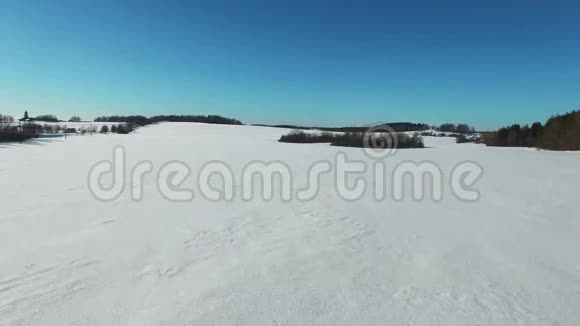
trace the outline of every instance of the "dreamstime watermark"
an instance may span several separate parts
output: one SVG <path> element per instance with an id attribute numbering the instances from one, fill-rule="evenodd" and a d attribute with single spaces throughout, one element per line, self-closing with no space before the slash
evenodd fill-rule
<path id="1" fill-rule="evenodd" d="M 343 200 L 354 201 L 368 196 L 369 191 L 375 200 L 384 201 L 388 196 L 395 201 L 402 201 L 409 193 L 414 201 L 431 200 L 437 202 L 443 200 L 444 190 L 448 187 L 457 199 L 468 202 L 477 201 L 480 195 L 475 186 L 477 182 L 483 174 L 483 168 L 474 161 L 460 161 L 446 174 L 434 161 L 400 161 L 389 170 L 386 158 L 395 155 L 398 149 L 400 135 L 387 125 L 380 125 L 368 129 L 363 136 L 363 150 L 369 159 L 357 160 L 348 160 L 346 151 L 337 151 L 333 160 L 313 162 L 302 176 L 306 178 L 305 186 L 295 187 L 296 176 L 289 165 L 281 161 L 250 161 L 236 174 L 228 163 L 221 161 L 210 161 L 201 166 L 195 179 L 195 186 L 189 188 L 185 185 L 192 176 L 192 170 L 189 165 L 181 161 L 168 161 L 155 172 L 152 161 L 139 161 L 127 175 L 126 150 L 121 145 L 113 148 L 112 159 L 99 162 L 92 167 L 88 175 L 88 188 L 96 199 L 103 201 L 112 201 L 120 197 L 128 188 L 132 200 L 141 201 L 145 194 L 144 181 L 146 176 L 155 173 L 156 190 L 168 201 L 184 202 L 193 201 L 198 193 L 208 201 L 232 201 L 239 198 L 246 202 L 254 199 L 271 200 L 277 195 L 283 201 L 308 201 L 316 199 L 321 189 L 322 176 L 326 175 L 332 180 L 334 192 Z M 109 184 L 103 184 L 102 180 L 105 175 L 110 176 Z"/>

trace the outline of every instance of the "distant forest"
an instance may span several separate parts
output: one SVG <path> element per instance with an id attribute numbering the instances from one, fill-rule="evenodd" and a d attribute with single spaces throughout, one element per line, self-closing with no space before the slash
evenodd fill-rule
<path id="1" fill-rule="evenodd" d="M 254 126 L 260 126 L 291 129 L 298 130 L 319 130 L 329 132 L 356 132 L 363 133 L 367 131 L 370 127 L 307 127 L 291 125 L 276 125 L 254 124 Z M 397 132 L 416 131 L 426 130 L 431 129 L 429 125 L 422 123 L 398 122 L 388 123 L 388 124 L 393 130 Z"/>
<path id="2" fill-rule="evenodd" d="M 154 116 L 149 118 L 139 115 L 132 116 L 107 116 L 99 117 L 94 120 L 96 122 L 121 122 L 138 126 L 143 126 L 160 122 L 193 122 L 213 124 L 242 125 L 241 121 L 235 119 L 223 117 L 218 115 L 162 115 Z"/>
<path id="3" fill-rule="evenodd" d="M 580 111 L 576 110 L 562 115 L 558 115 L 552 116 L 543 126 L 540 122 L 536 122 L 529 126 L 527 125 L 521 126 L 517 124 L 501 128 L 497 132 L 484 133 L 484 141 L 486 145 L 491 146 L 516 147 L 536 147 L 541 149 L 556 150 L 580 150 Z"/>

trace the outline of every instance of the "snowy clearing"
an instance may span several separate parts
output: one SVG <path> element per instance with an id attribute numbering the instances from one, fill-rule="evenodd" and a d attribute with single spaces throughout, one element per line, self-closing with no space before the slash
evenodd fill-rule
<path id="1" fill-rule="evenodd" d="M 163 164 L 174 159 L 189 163 L 193 172 L 183 186 L 194 188 L 197 171 L 209 160 L 227 161 L 237 175 L 243 166 L 252 160 L 279 160 L 291 166 L 296 185 L 306 184 L 307 169 L 314 161 L 331 160 L 339 150 L 352 159 L 372 161 L 358 148 L 337 148 L 324 144 L 284 144 L 276 140 L 289 129 L 185 123 L 163 123 L 139 129 L 132 135 L 115 134 L 71 137 L 67 140 L 39 140 L 26 144 L 0 144 L 0 324 L 69 325 L 164 325 L 203 324 L 286 325 L 485 324 L 580 324 L 580 203 L 580 153 L 539 151 L 516 148 L 493 148 L 472 144 L 455 144 L 453 138 L 425 137 L 426 149 L 404 149 L 386 160 L 388 168 L 403 160 L 436 162 L 446 174 L 458 163 L 469 159 L 484 167 L 484 175 L 476 185 L 482 197 L 475 203 L 462 202 L 445 190 L 442 202 L 414 201 L 410 196 L 400 203 L 389 199 L 378 202 L 370 195 L 354 202 L 343 201 L 333 189 L 332 174 L 322 176 L 318 198 L 309 202 L 253 199 L 247 202 L 237 198 L 232 202 L 211 202 L 196 193 L 193 202 L 176 203 L 165 200 L 156 190 L 155 177 L 146 177 L 142 202 L 132 202 L 128 192 L 113 202 L 98 202 L 87 189 L 87 173 L 96 162 L 110 159 L 114 145 L 124 145 L 129 168 L 142 159 L 153 162 L 155 174 Z"/>

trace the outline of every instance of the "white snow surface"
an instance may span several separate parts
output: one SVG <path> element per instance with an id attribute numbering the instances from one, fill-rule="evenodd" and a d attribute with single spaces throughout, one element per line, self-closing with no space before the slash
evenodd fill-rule
<path id="1" fill-rule="evenodd" d="M 359 149 L 333 147 L 326 144 L 278 144 L 277 138 L 290 130 L 263 127 L 210 125 L 190 123 L 164 123 L 139 129 L 132 135 L 91 135 L 19 144 L 0 144 L 0 325 L 151 325 L 218 324 L 263 325 L 366 325 L 435 324 L 446 325 L 519 324 L 523 325 L 580 324 L 580 153 L 489 147 L 472 144 L 454 144 L 453 138 L 425 138 L 427 149 L 403 149 L 385 160 L 388 170 L 403 160 L 437 162 L 446 177 L 457 163 L 467 160 L 479 163 L 486 171 L 476 185 L 482 197 L 476 202 L 463 202 L 454 197 L 446 183 L 442 202 L 427 199 L 417 202 L 409 194 L 401 203 L 391 199 L 376 202 L 371 191 L 361 200 L 345 201 L 335 192 L 332 174 L 322 176 L 318 198 L 307 202 L 256 199 L 245 202 L 237 196 L 232 202 L 210 202 L 197 191 L 197 173 L 208 160 L 226 161 L 238 178 L 244 165 L 255 160 L 286 162 L 292 169 L 296 187 L 306 183 L 308 167 L 317 160 L 332 160 L 339 150 L 350 158 L 374 162 Z M 151 160 L 155 172 L 145 179 L 143 201 L 132 202 L 128 189 L 114 202 L 101 202 L 92 197 L 87 185 L 87 173 L 96 162 L 111 159 L 114 145 L 122 145 L 126 149 L 128 170 L 140 160 Z M 195 191 L 194 201 L 178 203 L 168 201 L 156 191 L 155 175 L 164 163 L 175 160 L 189 163 L 192 172 L 183 186 Z"/>

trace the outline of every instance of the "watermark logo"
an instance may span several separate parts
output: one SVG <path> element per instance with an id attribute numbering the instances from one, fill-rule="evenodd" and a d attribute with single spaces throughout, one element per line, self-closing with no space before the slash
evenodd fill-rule
<path id="1" fill-rule="evenodd" d="M 308 201 L 315 200 L 323 186 L 332 188 L 339 197 L 346 201 L 353 201 L 370 196 L 379 202 L 389 198 L 394 201 L 403 201 L 410 197 L 414 201 L 430 200 L 436 202 L 443 200 L 446 191 L 457 199 L 467 202 L 477 201 L 480 197 L 476 184 L 483 174 L 483 168 L 474 161 L 459 161 L 450 171 L 443 171 L 437 163 L 432 161 L 402 161 L 389 167 L 387 157 L 396 155 L 401 135 L 388 125 L 382 124 L 369 128 L 362 136 L 362 148 L 368 159 L 348 159 L 348 151 L 336 151 L 333 160 L 312 162 L 306 170 L 295 171 L 287 163 L 280 161 L 250 161 L 242 167 L 234 167 L 223 161 L 207 161 L 194 175 L 191 167 L 184 162 L 174 160 L 163 163 L 157 170 L 151 161 L 140 161 L 129 170 L 126 164 L 127 150 L 121 146 L 114 147 L 111 160 L 98 161 L 91 169 L 87 179 L 89 189 L 95 198 L 102 201 L 114 201 L 127 191 L 133 201 L 142 201 L 145 195 L 144 179 L 148 175 L 155 175 L 155 189 L 168 201 L 189 202 L 199 198 L 211 201 L 232 201 L 238 198 L 244 201 L 259 200 L 269 201 L 278 198 L 283 201 Z M 296 180 L 306 180 L 306 185 L 296 186 Z"/>
<path id="2" fill-rule="evenodd" d="M 398 146 L 398 136 L 394 129 L 387 124 L 378 124 L 367 129 L 363 136 L 363 150 L 370 158 L 379 159 L 385 158 L 390 155 L 394 155 L 396 153 Z"/>

